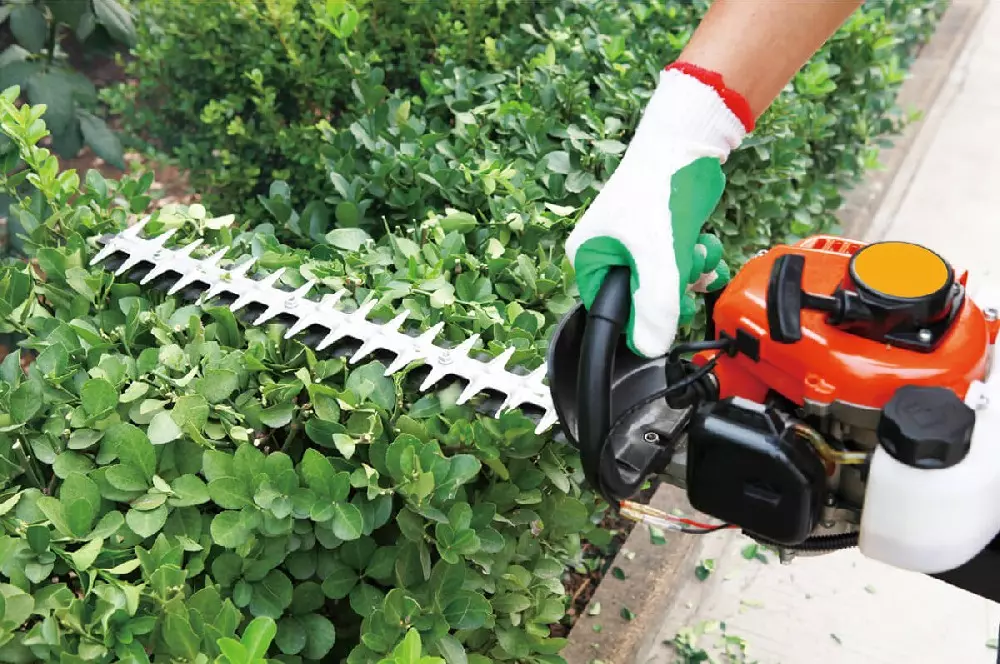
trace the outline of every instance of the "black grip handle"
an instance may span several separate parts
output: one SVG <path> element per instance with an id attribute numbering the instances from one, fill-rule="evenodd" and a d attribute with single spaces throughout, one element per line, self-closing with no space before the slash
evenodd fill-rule
<path id="1" fill-rule="evenodd" d="M 803 305 L 803 292 L 802 288 L 805 257 L 800 254 L 785 254 L 776 259 L 771 271 L 768 287 L 766 307 L 770 336 L 775 342 L 789 344 L 801 341 L 801 312 Z"/>
<path id="2" fill-rule="evenodd" d="M 623 331 L 629 319 L 631 308 L 630 273 L 626 267 L 615 267 L 609 271 L 595 300 L 589 309 L 579 360 L 577 400 L 579 410 L 578 439 L 583 469 L 588 482 L 605 496 L 611 505 L 616 506 L 616 500 L 607 494 L 601 480 L 600 464 L 605 440 L 612 424 L 612 410 L 611 391 L 615 352 Z"/>

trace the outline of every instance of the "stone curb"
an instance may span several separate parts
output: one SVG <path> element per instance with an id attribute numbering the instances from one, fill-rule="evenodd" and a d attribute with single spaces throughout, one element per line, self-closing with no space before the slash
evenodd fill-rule
<path id="1" fill-rule="evenodd" d="M 665 542 L 654 545 L 648 526 L 636 525 L 568 637 L 568 643 L 561 654 L 569 664 L 638 664 L 640 656 L 654 647 L 659 624 L 671 603 L 671 589 L 694 573 L 703 553 L 704 543 L 699 538 L 672 532 L 665 533 Z M 926 116 L 941 92 L 985 6 L 986 0 L 952 0 L 929 43 L 924 47 L 913 64 L 897 98 L 897 105 L 904 110 L 919 110 L 923 115 L 894 139 L 894 145 L 880 152 L 881 169 L 867 174 L 862 184 L 848 193 L 839 215 L 843 236 L 864 239 L 894 179 L 900 171 L 907 156 L 922 149 L 918 138 L 925 125 Z M 689 507 L 684 490 L 663 484 L 655 493 L 649 504 L 662 510 L 680 509 L 694 518 L 700 516 Z M 743 537 L 737 530 L 709 536 L 714 539 Z M 617 567 L 624 572 L 625 579 L 618 578 L 610 571 Z"/>

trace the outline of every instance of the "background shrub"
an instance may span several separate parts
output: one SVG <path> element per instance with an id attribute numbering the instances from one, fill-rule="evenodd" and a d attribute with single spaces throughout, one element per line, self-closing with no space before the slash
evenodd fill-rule
<path id="1" fill-rule="evenodd" d="M 15 108 L 12 90 L 0 102 L 0 128 L 10 139 L 0 186 L 18 201 L 10 208 L 37 268 L 9 259 L 0 266 L 0 331 L 23 334 L 22 353 L 37 356 L 25 372 L 17 352 L 0 363 L 0 570 L 3 574 L 0 661 L 141 662 L 175 659 L 228 662 L 219 646 L 241 636 L 247 644 L 276 623 L 268 654 L 276 662 L 405 660 L 414 648 L 452 664 L 497 661 L 557 664 L 562 643 L 549 629 L 565 615 L 564 571 L 581 566 L 581 541 L 605 541 L 599 501 L 583 483 L 578 456 L 552 435 L 534 436 L 532 420 L 513 412 L 497 420 L 454 405 L 459 390 L 449 385 L 421 395 L 407 373 L 385 378 L 377 361 L 354 367 L 282 338 L 280 327 L 246 328 L 224 307 L 189 305 L 89 267 L 98 234 L 117 231 L 149 205 L 149 177 L 112 182 L 95 173 L 60 172 L 49 154 L 35 147 L 45 134 L 38 107 Z M 236 261 L 253 255 L 261 272 L 285 267 L 281 285 L 292 289 L 311 277 L 323 292 L 347 287 L 346 307 L 377 297 L 373 317 L 387 319 L 405 308 L 415 329 L 445 321 L 444 337 L 456 343 L 478 332 L 487 355 L 514 345 L 512 362 L 531 368 L 541 363 L 553 325 L 572 304 L 575 291 L 561 245 L 576 216 L 616 165 L 660 66 L 684 43 L 702 3 L 541 3 L 524 22 L 498 10 L 474 40 L 443 39 L 438 23 L 405 23 L 440 49 L 437 63 L 408 54 L 384 66 L 369 52 L 341 72 L 351 112 L 311 121 L 318 168 L 284 161 L 291 182 L 269 182 L 275 168 L 231 180 L 246 192 L 263 188 L 260 213 L 234 220 L 236 205 L 164 209 L 147 228 L 153 234 L 176 228 L 178 242 L 201 237 Z M 853 19 L 787 90 L 754 136 L 726 165 L 731 184 L 713 222 L 734 258 L 785 236 L 828 227 L 842 188 L 872 162 L 873 148 L 893 130 L 892 99 L 906 62 L 942 7 L 940 3 L 912 0 L 872 5 Z M 330 2 L 326 31 L 345 33 L 353 21 L 349 4 Z M 307 21 L 303 3 L 274 1 L 260 10 L 297 16 L 283 36 Z M 265 124 L 233 95 L 231 122 Z M 418 65 L 416 79 L 389 85 L 390 73 Z M 377 2 L 355 8 L 369 25 Z M 425 17 L 416 3 L 401 5 L 403 15 Z M 264 157 L 239 153 L 241 169 Z M 273 106 L 293 87 L 274 87 Z M 241 146 L 236 137 L 203 144 Z M 170 120 L 171 98 L 159 98 Z"/>
<path id="2" fill-rule="evenodd" d="M 142 0 L 139 42 L 128 70 L 138 86 L 126 85 L 108 99 L 136 132 L 150 136 L 193 172 L 192 184 L 220 208 L 241 209 L 275 179 L 295 180 L 300 202 L 322 197 L 330 189 L 319 154 L 318 121 L 347 125 L 370 99 L 359 98 L 358 83 L 417 91 L 420 69 L 431 61 L 481 62 L 487 36 L 505 31 L 530 18 L 533 8 L 547 3 L 533 0 L 363 0 L 348 3 L 341 0 L 236 0 L 229 2 L 176 2 L 172 0 Z"/>

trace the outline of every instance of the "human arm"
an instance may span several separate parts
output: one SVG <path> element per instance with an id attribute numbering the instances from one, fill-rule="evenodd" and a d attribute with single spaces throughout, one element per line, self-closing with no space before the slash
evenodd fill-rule
<path id="1" fill-rule="evenodd" d="M 719 241 L 701 230 L 720 199 L 726 181 L 720 167 L 795 74 L 860 4 L 862 0 L 715 0 L 676 62 L 666 67 L 619 166 L 571 233 L 566 245 L 584 304 L 589 308 L 611 266 L 629 266 L 632 279 L 632 311 L 627 328 L 628 343 L 635 352 L 648 357 L 663 355 L 672 343 L 678 325 L 691 320 L 695 308 L 691 291 L 715 290 L 725 284 L 729 276 Z"/>

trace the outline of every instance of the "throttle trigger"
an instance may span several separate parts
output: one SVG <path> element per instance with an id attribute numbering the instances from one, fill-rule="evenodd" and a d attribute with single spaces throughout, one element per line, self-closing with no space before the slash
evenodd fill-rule
<path id="1" fill-rule="evenodd" d="M 766 310 L 771 339 L 778 343 L 788 344 L 798 342 L 801 338 L 802 287 L 805 257 L 799 254 L 785 254 L 776 259 L 771 272 L 768 287 Z"/>

